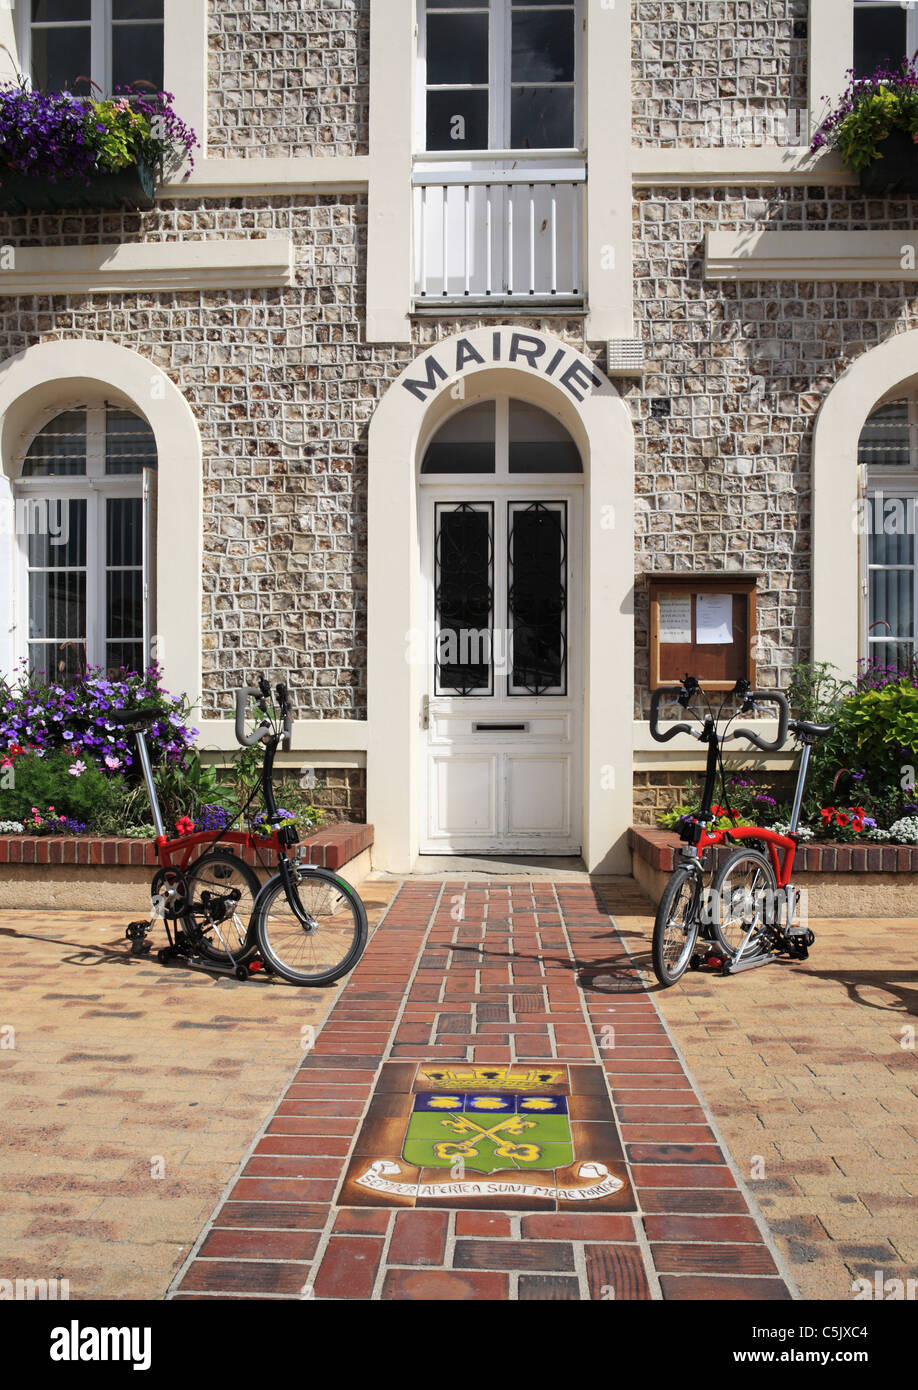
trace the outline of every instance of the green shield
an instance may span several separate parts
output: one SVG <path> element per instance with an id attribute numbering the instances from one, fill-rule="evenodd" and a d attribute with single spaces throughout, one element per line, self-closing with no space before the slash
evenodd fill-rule
<path id="1" fill-rule="evenodd" d="M 403 1149 L 404 1161 L 419 1167 L 451 1169 L 460 1160 L 464 1169 L 485 1174 L 506 1169 L 545 1170 L 566 1166 L 573 1161 L 573 1145 L 566 1097 L 550 1094 L 467 1093 L 448 1092 L 416 1094 Z"/>

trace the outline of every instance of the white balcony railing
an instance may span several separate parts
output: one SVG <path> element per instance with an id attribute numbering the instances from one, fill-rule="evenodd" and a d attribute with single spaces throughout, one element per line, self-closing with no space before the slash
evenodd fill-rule
<path id="1" fill-rule="evenodd" d="M 582 241 L 585 170 L 581 168 L 453 169 L 415 169 L 414 177 L 415 306 L 472 303 L 532 302 L 573 305 L 584 302 Z"/>

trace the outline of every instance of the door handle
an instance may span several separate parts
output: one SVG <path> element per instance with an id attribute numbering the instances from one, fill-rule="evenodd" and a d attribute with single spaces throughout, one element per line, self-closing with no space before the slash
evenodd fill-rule
<path id="1" fill-rule="evenodd" d="M 422 730 L 429 729 L 429 725 L 430 721 L 429 714 L 430 699 L 429 695 L 424 695 L 421 700 L 420 721 L 420 726 Z"/>

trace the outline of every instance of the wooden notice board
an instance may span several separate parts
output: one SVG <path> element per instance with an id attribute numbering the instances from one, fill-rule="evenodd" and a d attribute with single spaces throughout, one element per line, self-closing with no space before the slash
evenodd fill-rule
<path id="1" fill-rule="evenodd" d="M 650 689 L 679 682 L 687 674 L 695 676 L 707 691 L 729 691 L 740 678 L 755 683 L 756 597 L 757 573 L 683 574 L 650 578 Z"/>

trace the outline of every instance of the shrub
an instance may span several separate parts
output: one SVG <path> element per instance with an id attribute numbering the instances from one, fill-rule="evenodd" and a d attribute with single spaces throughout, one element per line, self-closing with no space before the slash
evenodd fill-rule
<path id="1" fill-rule="evenodd" d="M 36 814 L 44 822 L 53 816 L 57 822 L 68 818 L 84 825 L 91 821 L 96 810 L 108 793 L 108 778 L 93 764 L 84 762 L 65 750 L 58 750 L 47 754 L 25 751 L 14 759 L 11 776 L 0 779 L 0 817 L 36 826 Z"/>

